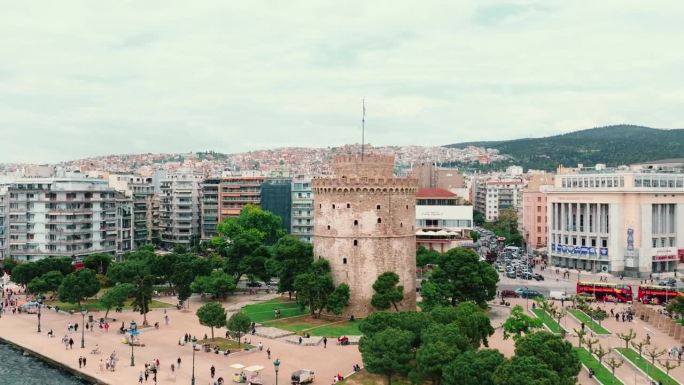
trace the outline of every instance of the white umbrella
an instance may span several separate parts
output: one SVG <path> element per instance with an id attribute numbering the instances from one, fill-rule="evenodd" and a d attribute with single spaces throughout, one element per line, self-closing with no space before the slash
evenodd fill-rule
<path id="1" fill-rule="evenodd" d="M 236 364 L 229 365 L 229 367 L 235 369 L 240 370 L 244 368 L 245 368 L 245 366 L 241 364 L 238 363 L 234 363 Z"/>
<path id="2" fill-rule="evenodd" d="M 245 371 L 252 372 L 256 372 L 260 371 L 264 369 L 264 367 L 260 365 L 254 365 L 244 368 Z"/>

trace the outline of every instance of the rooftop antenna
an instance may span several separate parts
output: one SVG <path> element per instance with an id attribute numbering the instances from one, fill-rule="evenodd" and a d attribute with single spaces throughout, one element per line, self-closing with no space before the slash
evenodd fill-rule
<path id="1" fill-rule="evenodd" d="M 362 139 L 361 156 L 362 162 L 364 158 L 364 153 L 365 133 L 365 111 L 366 113 L 365 104 L 365 98 L 363 98 L 362 101 L 363 110 L 362 119 Z"/>

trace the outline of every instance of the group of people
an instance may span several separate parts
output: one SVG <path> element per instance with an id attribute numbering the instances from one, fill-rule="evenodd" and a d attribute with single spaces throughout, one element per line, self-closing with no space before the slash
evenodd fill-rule
<path id="1" fill-rule="evenodd" d="M 610 311 L 611 317 L 615 317 L 617 323 L 618 322 L 629 322 L 633 321 L 634 313 L 631 309 L 628 309 L 621 312 L 616 312 L 611 307 Z"/>
<path id="2" fill-rule="evenodd" d="M 684 354 L 684 345 L 680 346 L 674 346 L 670 349 L 668 353 L 670 359 L 677 359 L 680 363 L 682 359 L 682 355 Z"/>

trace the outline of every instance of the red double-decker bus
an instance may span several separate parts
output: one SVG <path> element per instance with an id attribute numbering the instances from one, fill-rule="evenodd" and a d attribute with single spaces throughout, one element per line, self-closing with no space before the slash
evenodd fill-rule
<path id="1" fill-rule="evenodd" d="M 597 300 L 608 301 L 631 302 L 633 299 L 632 287 L 630 285 L 599 282 L 600 283 L 592 282 L 577 282 L 577 286 L 576 288 L 577 294 L 583 293 L 593 295 Z"/>
<path id="2" fill-rule="evenodd" d="M 643 303 L 660 304 L 668 302 L 671 299 L 678 296 L 684 296 L 684 288 L 677 288 L 668 286 L 646 285 L 639 285 L 637 299 Z"/>
<path id="3" fill-rule="evenodd" d="M 84 268 L 85 266 L 83 261 L 82 260 L 71 262 L 74 269 L 74 271 L 78 271 Z"/>

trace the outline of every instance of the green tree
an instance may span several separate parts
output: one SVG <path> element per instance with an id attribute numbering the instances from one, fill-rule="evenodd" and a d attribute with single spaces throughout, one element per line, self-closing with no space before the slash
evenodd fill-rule
<path id="1" fill-rule="evenodd" d="M 540 329 L 543 325 L 542 321 L 538 318 L 533 318 L 525 314 L 525 310 L 519 305 L 515 305 L 511 310 L 511 314 L 503 324 L 504 339 L 507 339 L 512 336 L 515 341 L 524 334 L 527 334 L 533 331 L 533 329 Z"/>
<path id="2" fill-rule="evenodd" d="M 557 385 L 574 385 L 577 381 L 577 377 L 581 368 L 581 364 L 577 355 L 573 350 L 572 345 L 567 341 L 561 337 L 547 332 L 536 332 L 524 336 L 516 340 L 515 355 L 523 357 L 523 356 L 534 357 L 545 363 L 551 369 L 557 373 L 560 380 Z"/>
<path id="3" fill-rule="evenodd" d="M 679 315 L 680 317 L 684 316 L 684 297 L 682 296 L 677 296 L 669 301 L 666 306 L 666 310 L 671 313 L 674 314 Z"/>
<path id="4" fill-rule="evenodd" d="M 65 276 L 59 271 L 51 271 L 42 275 L 41 277 L 46 283 L 46 291 L 53 292 L 57 292 Z"/>
<path id="5" fill-rule="evenodd" d="M 470 342 L 459 327 L 454 323 L 446 325 L 431 323 L 424 327 L 420 336 L 420 346 L 437 342 L 443 342 L 448 346 L 449 346 L 458 354 L 472 349 Z"/>
<path id="6" fill-rule="evenodd" d="M 372 313 L 360 322 L 359 328 L 362 334 L 369 337 L 389 328 L 394 328 L 411 332 L 413 339 L 411 342 L 412 347 L 417 348 L 421 342 L 421 336 L 426 328 L 435 324 L 430 321 L 429 314 L 422 312 L 392 312 L 381 311 Z M 458 335 L 462 338 L 461 332 L 457 330 Z M 464 337 L 465 345 L 469 344 Z M 444 339 L 435 338 L 434 341 Z M 448 342 L 453 340 L 444 340 Z"/>
<path id="7" fill-rule="evenodd" d="M 475 231 L 471 231 L 469 234 L 473 242 L 477 242 L 480 238 L 480 236 L 479 232 Z"/>
<path id="8" fill-rule="evenodd" d="M 36 294 L 45 293 L 49 291 L 48 289 L 48 285 L 46 281 L 40 277 L 35 277 L 28 283 L 27 288 L 26 286 L 28 292 L 32 294 Z"/>
<path id="9" fill-rule="evenodd" d="M 18 265 L 18 262 L 12 259 L 5 259 L 1 261 L 2 270 L 3 270 L 9 274 L 11 274 L 13 269 Z"/>
<path id="10" fill-rule="evenodd" d="M 216 302 L 209 302 L 199 308 L 196 313 L 197 316 L 201 325 L 207 326 L 211 328 L 211 339 L 214 340 L 214 327 L 219 328 L 225 326 L 227 319 L 226 320 L 227 315 L 225 310 L 220 303 Z"/>
<path id="11" fill-rule="evenodd" d="M 506 361 L 499 366 L 493 375 L 495 385 L 555 385 L 562 384 L 558 374 L 542 361 L 535 357 L 523 356 L 515 356 L 510 360 Z"/>
<path id="12" fill-rule="evenodd" d="M 295 280 L 295 286 L 297 293 L 297 301 L 303 308 L 308 307 L 312 316 L 319 317 L 322 312 L 329 304 L 331 297 L 335 300 L 344 299 L 344 291 L 348 291 L 348 288 L 342 288 L 338 295 L 332 296 L 336 289 L 333 282 L 329 264 L 327 260 L 321 259 L 313 263 L 309 271 L 303 274 L 299 274 Z M 341 313 L 341 308 L 337 307 L 340 305 L 346 306 L 346 303 L 339 303 L 339 302 L 330 307 Z M 343 302 L 348 302 L 348 298 Z"/>
<path id="13" fill-rule="evenodd" d="M 484 311 L 473 302 L 462 302 L 455 308 L 456 316 L 454 322 L 468 339 L 475 350 L 482 345 L 488 347 L 488 337 L 494 334 L 494 329 L 491 325 L 490 319 Z"/>
<path id="14" fill-rule="evenodd" d="M 607 312 L 603 309 L 597 306 L 597 307 L 593 309 L 590 313 L 591 318 L 592 318 L 597 321 L 598 321 L 599 325 L 601 325 L 601 322 L 607 318 L 608 316 Z"/>
<path id="15" fill-rule="evenodd" d="M 404 297 L 404 290 L 403 286 L 399 285 L 399 276 L 393 272 L 385 272 L 378 276 L 372 287 L 375 292 L 372 297 L 371 302 L 372 306 L 380 310 L 385 310 L 392 306 L 398 313 L 399 309 L 397 304 L 402 301 Z"/>
<path id="16" fill-rule="evenodd" d="M 91 269 L 84 268 L 84 269 L 68 274 L 63 280 L 58 290 L 59 299 L 64 302 L 71 303 L 77 303 L 80 308 L 81 302 L 86 298 L 92 297 L 98 293 L 100 286 L 95 273 Z"/>
<path id="17" fill-rule="evenodd" d="M 92 254 L 85 257 L 84 262 L 85 267 L 90 269 L 100 274 L 106 275 L 107 270 L 112 262 L 112 257 L 110 254 L 102 253 L 98 253 L 96 254 Z"/>
<path id="18" fill-rule="evenodd" d="M 192 292 L 203 294 L 206 293 L 212 294 L 216 298 L 224 298 L 229 294 L 235 291 L 236 287 L 236 284 L 233 277 L 220 270 L 215 270 L 208 276 L 197 276 L 191 285 Z"/>
<path id="19" fill-rule="evenodd" d="M 218 225 L 217 230 L 218 234 L 227 239 L 233 239 L 238 234 L 243 232 L 247 229 L 254 229 L 260 234 L 260 238 L 268 244 L 273 244 L 286 234 L 282 227 L 282 219 L 276 215 L 255 205 L 247 205 L 241 212 L 237 218 L 228 218 Z"/>
<path id="20" fill-rule="evenodd" d="M 313 252 L 312 245 L 302 241 L 298 238 L 294 236 L 285 236 L 276 243 L 273 248 L 273 255 L 274 259 L 277 263 L 276 269 L 279 280 L 278 285 L 278 291 L 282 293 L 288 292 L 290 296 L 295 289 L 294 284 L 296 276 L 307 271 L 313 262 Z"/>
<path id="21" fill-rule="evenodd" d="M 134 299 L 132 304 L 143 316 L 143 325 L 147 325 L 146 314 L 149 312 L 152 299 L 154 278 L 151 273 L 149 263 L 151 257 L 147 249 L 139 252 L 130 253 L 126 261 L 112 265 L 108 270 L 107 276 L 113 283 L 132 283 L 135 287 L 133 294 Z"/>
<path id="22" fill-rule="evenodd" d="M 11 275 L 12 281 L 18 284 L 22 285 L 26 285 L 33 279 L 40 276 L 41 272 L 37 264 L 28 262 L 30 263 L 25 263 L 19 264 L 12 269 Z"/>
<path id="23" fill-rule="evenodd" d="M 421 345 L 416 352 L 416 363 L 418 371 L 422 377 L 429 378 L 433 384 L 438 385 L 441 381 L 443 368 L 457 356 L 457 351 L 452 347 L 441 341 Z"/>
<path id="24" fill-rule="evenodd" d="M 433 265 L 439 263 L 441 255 L 440 253 L 434 250 L 430 250 L 424 247 L 425 246 L 421 246 L 417 248 L 416 255 L 416 263 L 417 267 L 424 267 L 429 264 Z"/>
<path id="25" fill-rule="evenodd" d="M 231 316 L 226 325 L 228 330 L 235 336 L 238 341 L 238 345 L 241 346 L 241 336 L 248 333 L 251 325 L 251 321 L 249 317 L 245 314 L 241 312 L 237 312 Z"/>
<path id="26" fill-rule="evenodd" d="M 485 218 L 484 214 L 478 211 L 474 210 L 473 213 L 473 220 L 474 224 L 478 226 L 482 226 L 485 222 Z"/>
<path id="27" fill-rule="evenodd" d="M 336 315 L 340 315 L 349 302 L 350 296 L 350 289 L 348 285 L 343 283 L 336 287 L 332 294 L 330 295 L 326 304 L 326 311 L 327 311 Z"/>
<path id="28" fill-rule="evenodd" d="M 397 374 L 407 374 L 410 369 L 410 364 L 414 357 L 411 346 L 411 342 L 414 337 L 411 332 L 394 328 L 388 328 L 370 337 L 364 336 L 361 338 L 359 347 L 366 370 L 371 373 L 381 374 L 386 376 L 389 385 L 392 385 L 392 377 Z"/>
<path id="29" fill-rule="evenodd" d="M 459 302 L 472 301 L 483 307 L 487 301 L 494 299 L 496 292 L 496 286 L 499 278 L 497 273 L 492 266 L 485 262 L 480 260 L 478 255 L 475 251 L 465 248 L 453 248 L 443 255 L 440 264 L 433 272 L 428 281 L 428 290 L 435 290 L 428 293 L 423 292 L 424 303 L 429 308 L 443 304 L 455 305 Z M 425 283 L 422 289 L 425 290 Z"/>
<path id="30" fill-rule="evenodd" d="M 460 354 L 443 369 L 443 381 L 444 385 L 496 385 L 494 381 L 493 374 L 496 370 L 505 360 L 504 356 L 497 350 L 487 349 L 482 350 L 468 351 Z"/>
<path id="31" fill-rule="evenodd" d="M 191 286 L 196 277 L 194 272 L 191 257 L 179 258 L 172 267 L 172 272 L 170 278 L 170 280 L 176 289 L 179 302 L 182 304 L 191 296 L 193 291 Z"/>
<path id="32" fill-rule="evenodd" d="M 130 283 L 120 283 L 107 290 L 104 294 L 99 301 L 103 308 L 107 309 L 106 310 L 104 317 L 106 319 L 110 310 L 115 307 L 123 307 L 127 299 L 133 294 L 135 290 L 135 286 Z"/>
<path id="33" fill-rule="evenodd" d="M 227 261 L 226 267 L 227 271 L 234 275 L 237 283 L 246 272 L 250 268 L 249 264 L 254 262 L 255 258 L 253 257 L 257 251 L 262 247 L 264 241 L 263 236 L 257 229 L 246 229 L 232 236 L 225 250 Z"/>

